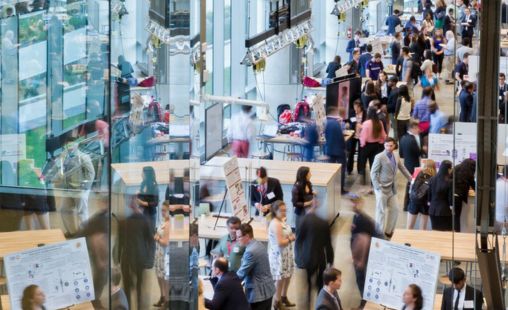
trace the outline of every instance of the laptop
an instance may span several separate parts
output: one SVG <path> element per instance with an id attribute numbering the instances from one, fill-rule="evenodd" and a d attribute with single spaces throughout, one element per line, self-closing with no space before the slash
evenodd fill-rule
<path id="1" fill-rule="evenodd" d="M 278 129 L 278 125 L 276 124 L 272 124 L 270 125 L 266 125 L 263 129 L 263 133 L 262 131 L 261 136 L 266 137 L 273 137 L 277 136 Z"/>

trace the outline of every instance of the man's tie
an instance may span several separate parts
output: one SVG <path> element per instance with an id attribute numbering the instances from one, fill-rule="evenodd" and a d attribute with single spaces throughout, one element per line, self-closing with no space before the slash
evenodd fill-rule
<path id="1" fill-rule="evenodd" d="M 456 310 L 458 310 L 459 301 L 460 297 L 460 290 L 457 289 L 457 296 L 455 300 L 454 307 L 453 309 Z"/>

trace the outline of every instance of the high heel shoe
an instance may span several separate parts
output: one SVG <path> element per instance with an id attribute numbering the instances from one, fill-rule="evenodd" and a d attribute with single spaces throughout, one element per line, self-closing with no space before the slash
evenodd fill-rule
<path id="1" fill-rule="evenodd" d="M 287 296 L 282 296 L 281 298 L 281 302 L 285 305 L 283 306 L 289 307 L 293 307 L 297 305 L 293 303 L 288 300 Z"/>
<path id="2" fill-rule="evenodd" d="M 273 309 L 276 310 L 287 310 L 287 309 L 283 303 L 279 300 L 274 303 Z"/>
<path id="3" fill-rule="evenodd" d="M 158 302 L 153 304 L 154 307 L 160 307 L 164 306 L 165 302 L 165 300 L 163 296 L 161 296 Z"/>

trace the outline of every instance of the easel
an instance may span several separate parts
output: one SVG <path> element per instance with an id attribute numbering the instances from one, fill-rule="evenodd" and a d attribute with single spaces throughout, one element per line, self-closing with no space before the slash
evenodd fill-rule
<path id="1" fill-rule="evenodd" d="M 219 219 L 221 216 L 222 209 L 225 203 L 226 197 L 228 192 L 228 188 L 226 187 L 224 195 L 220 206 L 218 214 L 216 215 L 216 219 L 213 230 L 215 230 Z"/>

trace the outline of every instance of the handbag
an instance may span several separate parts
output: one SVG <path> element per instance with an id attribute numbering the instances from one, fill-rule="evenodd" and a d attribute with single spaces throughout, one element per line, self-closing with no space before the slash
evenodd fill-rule
<path id="1" fill-rule="evenodd" d="M 429 131 L 430 127 L 430 121 L 420 121 L 418 125 L 421 133 L 427 133 Z"/>

